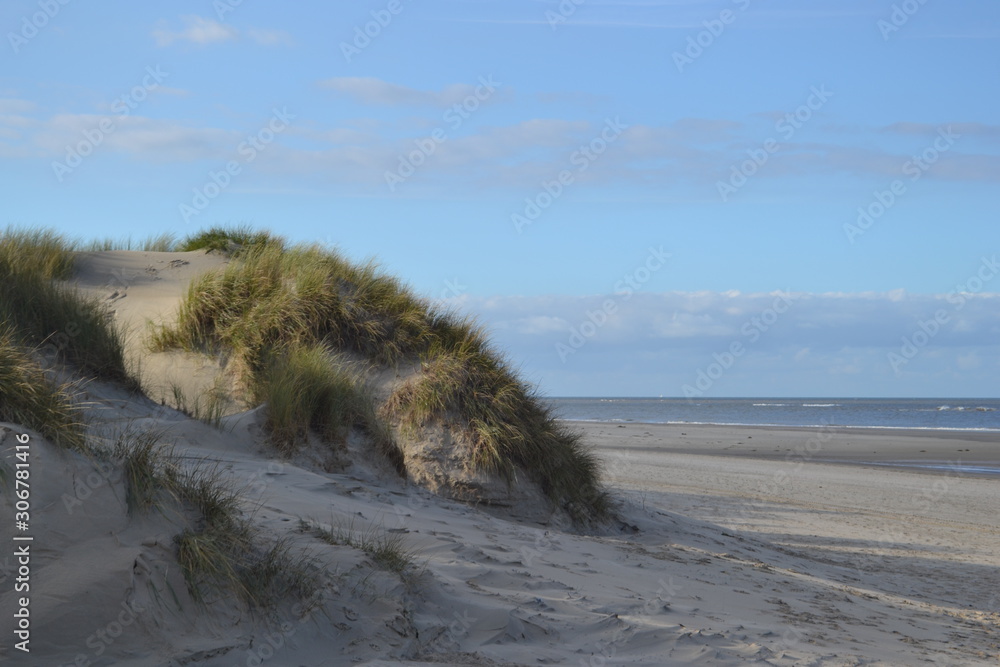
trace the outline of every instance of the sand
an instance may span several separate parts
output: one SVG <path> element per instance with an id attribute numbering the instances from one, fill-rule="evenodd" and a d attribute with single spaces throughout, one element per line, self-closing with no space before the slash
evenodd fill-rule
<path id="1" fill-rule="evenodd" d="M 75 264 L 76 272 L 73 282 L 81 292 L 106 304 L 113 317 L 122 324 L 127 334 L 127 362 L 137 366 L 147 395 L 157 402 L 174 402 L 178 395 L 188 404 L 213 387 L 217 378 L 226 379 L 220 372 L 219 364 L 204 357 L 178 351 L 150 354 L 145 343 L 150 327 L 172 322 L 191 281 L 199 275 L 224 267 L 229 261 L 225 255 L 200 251 L 184 252 L 106 252 L 80 253 Z"/>
<path id="2" fill-rule="evenodd" d="M 439 498 L 375 465 L 358 463 L 338 473 L 325 472 L 310 459 L 280 460 L 262 438 L 259 409 L 233 416 L 217 429 L 109 385 L 88 385 L 89 414 L 97 430 L 132 425 L 159 427 L 186 462 L 215 461 L 243 490 L 254 521 L 267 535 L 288 537 L 312 555 L 328 573 L 311 610 L 285 605 L 268 617 L 247 614 L 231 600 L 221 599 L 206 607 L 190 599 L 173 558 L 174 516 L 127 516 L 120 478 L 32 436 L 31 654 L 12 650 L 17 568 L 12 552 L 13 498 L 7 491 L 0 501 L 0 661 L 27 665 L 524 665 L 997 665 L 1000 647 L 1000 479 L 990 473 L 905 465 L 972 462 L 988 470 L 1000 457 L 1000 440 L 993 434 L 725 427 L 574 424 L 607 464 L 607 484 L 618 504 L 618 521 L 586 535 Z M 171 267 L 158 253 L 98 253 L 100 268 L 79 278 L 88 289 L 105 290 L 101 271 L 154 269 L 162 279 L 135 280 L 115 303 L 122 317 L 164 317 L 195 272 L 194 264 Z M 382 570 L 355 548 L 328 545 L 299 530 L 299 520 L 376 526 L 403 539 L 416 561 L 405 577 Z M 18 426 L 5 424 L 0 455 L 9 467 Z M 193 259 L 218 266 L 218 257 Z"/>

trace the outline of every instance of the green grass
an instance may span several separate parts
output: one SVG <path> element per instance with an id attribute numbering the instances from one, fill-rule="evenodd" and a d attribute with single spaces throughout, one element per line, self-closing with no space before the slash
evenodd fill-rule
<path id="1" fill-rule="evenodd" d="M 315 591 L 320 578 L 311 560 L 305 553 L 295 553 L 287 540 L 267 542 L 249 520 L 242 516 L 239 492 L 228 482 L 224 480 L 218 467 L 201 467 L 175 476 L 172 487 L 178 497 L 196 512 L 196 524 L 175 537 L 177 557 L 192 597 L 203 604 L 234 594 L 251 608 L 266 609 L 290 594 L 305 600 Z"/>
<path id="2" fill-rule="evenodd" d="M 469 345 L 434 357 L 424 363 L 419 375 L 399 388 L 388 400 L 384 410 L 398 419 L 405 430 L 413 433 L 435 421 L 468 434 L 471 441 L 473 468 L 500 475 L 512 483 L 519 474 L 525 474 L 538 484 L 547 497 L 579 520 L 604 518 L 608 511 L 608 499 L 600 484 L 600 464 L 595 455 L 573 434 L 559 424 L 529 386 L 515 376 L 505 361 L 480 342 L 472 341 Z"/>
<path id="3" fill-rule="evenodd" d="M 142 241 L 136 241 L 129 237 L 122 239 L 96 239 L 81 245 L 76 249 L 89 252 L 112 251 L 121 251 L 168 252 L 174 251 L 177 245 L 176 236 L 170 232 L 152 236 Z"/>
<path id="4" fill-rule="evenodd" d="M 356 371 L 343 359 L 322 345 L 303 345 L 292 348 L 288 353 L 271 358 L 265 369 L 254 377 L 252 391 L 254 403 L 267 403 L 266 429 L 271 433 L 272 442 L 288 455 L 304 440 L 311 429 L 329 442 L 345 442 L 352 428 L 363 430 L 378 452 L 389 460 L 400 474 L 405 474 L 403 456 L 395 442 L 390 428 L 377 413 L 373 397 Z"/>
<path id="5" fill-rule="evenodd" d="M 160 443 L 165 433 L 157 430 L 142 430 L 129 425 L 117 434 L 111 454 L 112 460 L 121 466 L 126 494 L 126 507 L 130 515 L 143 513 L 159 505 L 161 501 L 172 495 L 172 484 L 178 475 L 176 465 L 171 452 Z"/>
<path id="6" fill-rule="evenodd" d="M 328 544 L 342 546 L 347 546 L 360 550 L 370 557 L 378 567 L 402 575 L 414 567 L 415 561 L 415 552 L 407 547 L 401 534 L 390 534 L 383 528 L 374 524 L 362 529 L 356 528 L 353 520 L 348 524 L 333 524 L 330 528 L 300 520 L 300 529 L 312 533 Z"/>
<path id="7" fill-rule="evenodd" d="M 71 277 L 73 269 L 73 245 L 62 236 L 50 230 L 33 230 L 9 227 L 0 236 L 0 272 L 9 274 L 28 275 L 46 279 L 67 279 Z"/>
<path id="8" fill-rule="evenodd" d="M 118 382 L 130 389 L 137 390 L 140 384 L 127 369 L 124 357 L 124 334 L 108 319 L 105 308 L 96 299 L 83 297 L 77 291 L 53 281 L 71 277 L 73 257 L 70 244 L 57 235 L 46 231 L 8 231 L 0 239 L 0 321 L 11 323 L 17 338 L 21 344 L 38 348 L 43 356 L 76 365 L 85 374 L 99 379 Z"/>
<path id="9" fill-rule="evenodd" d="M 492 349 L 483 330 L 475 323 L 435 309 L 373 263 L 352 264 L 331 250 L 315 246 L 286 247 L 282 242 L 266 241 L 248 247 L 225 267 L 193 282 L 179 312 L 177 325 L 153 332 L 153 349 L 179 348 L 229 356 L 237 360 L 250 398 L 269 403 L 272 414 L 271 431 L 278 446 L 287 451 L 310 428 L 330 439 L 342 437 L 343 427 L 371 427 L 366 400 L 359 400 L 356 385 L 324 355 L 322 347 L 356 353 L 378 366 L 391 367 L 405 361 L 423 360 L 422 374 L 397 391 L 380 413 L 413 434 L 434 421 L 455 426 L 467 433 L 472 445 L 471 467 L 514 480 L 521 474 L 538 483 L 549 498 L 578 519 L 601 518 L 608 512 L 607 498 L 600 486 L 598 460 L 574 435 L 558 425 L 533 391 L 510 368 L 510 364 Z"/>
<path id="10" fill-rule="evenodd" d="M 215 380 L 214 384 L 203 393 L 192 401 L 184 393 L 183 389 L 178 384 L 171 384 L 172 405 L 178 410 L 188 416 L 203 422 L 217 429 L 221 429 L 223 419 L 227 414 L 232 403 L 232 398 L 226 387 L 226 379 L 220 376 Z M 166 403 L 165 397 L 162 397 L 162 402 Z"/>
<path id="11" fill-rule="evenodd" d="M 198 250 L 206 250 L 210 252 L 220 252 L 236 254 L 241 254 L 249 249 L 275 243 L 283 246 L 283 241 L 267 232 L 256 232 L 248 225 L 230 227 L 218 226 L 190 235 L 176 245 L 176 250 L 182 252 Z"/>
<path id="12" fill-rule="evenodd" d="M 81 451 L 86 451 L 85 429 L 82 413 L 72 400 L 73 386 L 69 385 L 53 386 L 28 350 L 19 344 L 12 328 L 5 323 L 0 325 L 0 421 L 15 423 L 34 429 L 58 446 Z"/>
<path id="13" fill-rule="evenodd" d="M 352 265 L 335 253 L 316 246 L 301 246 L 288 249 L 276 242 L 251 248 L 221 270 L 193 282 L 180 312 L 177 326 L 159 331 L 153 339 L 155 348 L 180 347 L 188 349 L 229 349 L 251 368 L 261 366 L 271 348 L 284 348 L 291 344 L 322 342 L 361 353 L 376 363 L 391 364 L 408 355 L 425 351 L 460 327 L 447 317 L 429 311 L 426 303 L 400 284 L 395 278 L 380 274 L 374 264 Z"/>
<path id="14" fill-rule="evenodd" d="M 296 553 L 287 540 L 269 540 L 243 515 L 239 489 L 225 479 L 218 465 L 199 465 L 184 470 L 174 455 L 160 444 L 163 433 L 127 428 L 118 434 L 111 456 L 122 467 L 126 488 L 127 505 L 130 515 L 144 512 L 153 507 L 162 508 L 169 499 L 178 502 L 191 516 L 189 527 L 175 537 L 176 555 L 193 599 L 206 604 L 235 595 L 252 609 L 268 609 L 290 594 L 303 601 L 311 596 L 318 586 L 319 574 L 310 559 L 304 553 Z"/>

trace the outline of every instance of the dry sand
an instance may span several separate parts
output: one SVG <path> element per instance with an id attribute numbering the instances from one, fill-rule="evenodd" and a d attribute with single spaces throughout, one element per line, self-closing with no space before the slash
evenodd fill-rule
<path id="1" fill-rule="evenodd" d="M 322 563 L 329 574 L 312 610 L 282 606 L 269 618 L 245 614 L 229 599 L 199 607 L 188 596 L 173 557 L 174 520 L 168 516 L 127 517 L 120 478 L 102 475 L 92 462 L 59 451 L 36 436 L 32 441 L 31 655 L 11 650 L 16 568 L 12 552 L 13 498 L 5 492 L 0 509 L 0 661 L 21 665 L 443 665 L 996 665 L 1000 651 L 1000 478 L 945 469 L 906 469 L 873 463 L 973 461 L 996 465 L 1000 444 L 995 436 L 944 433 L 715 427 L 576 424 L 607 464 L 607 483 L 620 504 L 620 521 L 592 535 L 579 535 L 438 498 L 373 465 L 357 464 L 342 472 L 328 474 L 306 460 L 280 461 L 262 439 L 258 410 L 233 416 L 219 430 L 113 387 L 92 383 L 87 390 L 95 427 L 150 426 L 162 428 L 185 461 L 214 460 L 243 489 L 256 524 L 273 536 L 288 536 Z M 153 269 L 163 279 L 131 282 L 116 307 L 152 317 L 177 300 L 196 263 L 172 267 L 155 253 L 99 253 L 102 268 L 81 279 L 92 290 L 107 288 L 100 271 Z M 298 519 L 381 526 L 415 551 L 417 566 L 405 578 L 379 569 L 357 549 L 328 545 L 298 530 Z M 0 455 L 10 467 L 16 425 L 6 425 Z"/>

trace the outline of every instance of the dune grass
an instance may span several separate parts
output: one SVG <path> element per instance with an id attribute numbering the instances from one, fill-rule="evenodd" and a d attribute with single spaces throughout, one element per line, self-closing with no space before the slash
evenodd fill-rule
<path id="1" fill-rule="evenodd" d="M 182 252 L 198 250 L 206 250 L 210 252 L 223 252 L 235 254 L 239 254 L 250 249 L 270 244 L 278 244 L 283 245 L 283 241 L 267 232 L 257 231 L 247 225 L 240 226 L 216 226 L 188 236 L 176 245 L 176 250 Z"/>
<path id="2" fill-rule="evenodd" d="M 108 251 L 132 251 L 155 252 L 169 252 L 174 251 L 177 245 L 176 235 L 168 232 L 148 237 L 144 240 L 138 241 L 128 237 L 121 239 L 96 239 L 74 247 L 78 250 L 93 252 Z"/>
<path id="3" fill-rule="evenodd" d="M 0 325 L 0 421 L 15 423 L 34 429 L 58 446 L 80 451 L 86 450 L 85 429 L 82 413 L 70 397 L 73 391 L 72 385 L 53 386 L 41 368 L 28 351 L 19 344 L 11 326 L 5 323 Z"/>
<path id="4" fill-rule="evenodd" d="M 360 550 L 370 557 L 378 567 L 403 575 L 415 565 L 415 552 L 406 546 L 402 535 L 397 533 L 391 534 L 379 525 L 372 524 L 364 528 L 357 528 L 353 520 L 348 523 L 335 523 L 328 528 L 321 525 L 300 520 L 300 530 L 312 533 L 328 544 L 339 546 L 347 546 Z"/>
<path id="5" fill-rule="evenodd" d="M 304 440 L 311 429 L 329 442 L 345 442 L 352 428 L 361 429 L 379 453 L 393 465 L 399 474 L 405 474 L 404 460 L 387 423 L 378 415 L 373 397 L 361 377 L 346 360 L 330 351 L 326 346 L 313 344 L 293 347 L 287 354 L 273 356 L 262 371 L 253 378 L 251 392 L 255 403 L 266 403 L 268 407 L 265 427 L 271 434 L 272 442 L 288 455 Z"/>
<path id="6" fill-rule="evenodd" d="M 180 385 L 174 383 L 170 384 L 172 405 L 179 411 L 192 418 L 218 429 L 222 428 L 224 418 L 233 402 L 225 377 L 221 376 L 216 378 L 212 386 L 193 399 L 189 399 Z M 167 404 L 165 396 L 161 396 L 161 402 Z"/>
<path id="7" fill-rule="evenodd" d="M 295 553 L 287 540 L 268 540 L 243 513 L 240 490 L 224 476 L 218 464 L 203 462 L 192 467 L 183 465 L 170 448 L 161 443 L 166 432 L 139 428 L 129 425 L 116 434 L 111 451 L 93 452 L 121 468 L 125 487 L 127 511 L 131 517 L 155 509 L 166 514 L 167 507 L 180 507 L 189 526 L 175 537 L 176 555 L 192 598 L 203 604 L 235 596 L 253 609 L 268 609 L 289 595 L 304 600 L 316 592 L 320 577 L 312 562 L 305 554 Z"/>
<path id="8" fill-rule="evenodd" d="M 384 411 L 398 418 L 403 428 L 413 432 L 435 421 L 457 427 L 471 438 L 472 465 L 477 469 L 495 473 L 512 483 L 519 473 L 528 475 L 556 505 L 560 505 L 577 520 L 601 518 L 608 512 L 608 499 L 600 484 L 600 465 L 598 459 L 575 435 L 557 423 L 530 386 L 517 378 L 503 359 L 480 342 L 471 341 L 469 345 L 433 357 L 424 363 L 419 375 L 400 387 L 387 401 Z"/>
<path id="9" fill-rule="evenodd" d="M 549 498 L 578 518 L 600 518 L 607 512 L 607 498 L 600 486 L 598 461 L 579 439 L 556 422 L 530 387 L 517 378 L 507 361 L 492 349 L 483 330 L 472 321 L 436 310 L 393 277 L 381 272 L 375 263 L 352 264 L 331 250 L 312 245 L 288 247 L 278 240 L 248 246 L 227 266 L 192 283 L 180 310 L 176 326 L 158 329 L 152 336 L 153 349 L 181 348 L 231 356 L 242 364 L 244 381 L 254 399 L 269 403 L 276 443 L 285 450 L 309 427 L 333 438 L 337 430 L 348 424 L 368 428 L 373 423 L 351 380 L 335 369 L 318 346 L 355 353 L 384 368 L 406 361 L 423 361 L 421 376 L 398 390 L 381 412 L 386 419 L 397 421 L 412 433 L 434 421 L 456 425 L 472 435 L 472 466 L 515 481 L 521 471 L 540 486 Z M 283 363 L 271 365 L 277 352 Z"/>
<path id="10" fill-rule="evenodd" d="M 127 369 L 124 357 L 124 335 L 107 317 L 104 307 L 95 299 L 84 297 L 74 290 L 54 281 L 71 277 L 73 262 L 71 244 L 61 237 L 49 231 L 21 231 L 8 229 L 0 239 L 0 321 L 11 323 L 18 340 L 24 345 L 36 347 L 41 355 L 75 365 L 85 374 L 99 379 L 118 382 L 132 390 L 139 390 L 139 383 Z"/>
<path id="11" fill-rule="evenodd" d="M 115 441 L 110 453 L 111 460 L 121 467 L 125 487 L 127 512 L 131 515 L 141 514 L 155 507 L 161 507 L 163 503 L 173 497 L 172 488 L 178 476 L 178 470 L 171 449 L 162 445 L 164 431 L 153 429 L 141 429 L 130 424 L 115 434 Z"/>
<path id="12" fill-rule="evenodd" d="M 198 349 L 226 347 L 253 369 L 261 365 L 269 349 L 290 344 L 322 341 L 357 352 L 378 363 L 393 364 L 408 354 L 417 353 L 429 347 L 436 329 L 446 332 L 451 324 L 428 310 L 426 304 L 390 276 L 380 274 L 375 264 L 352 265 L 335 253 L 316 246 L 300 246 L 286 249 L 283 243 L 273 242 L 248 248 L 237 261 L 192 283 L 175 328 L 162 330 L 153 339 L 157 348 L 176 347 Z"/>
<path id="13" fill-rule="evenodd" d="M 72 275 L 73 265 L 72 244 L 60 235 L 50 230 L 8 227 L 0 236 L 0 272 L 6 274 L 29 275 L 47 279 L 67 279 Z"/>
<path id="14" fill-rule="evenodd" d="M 188 506 L 193 508 L 198 518 L 196 524 L 175 537 L 178 560 L 193 598 L 204 604 L 234 594 L 251 608 L 266 609 L 289 594 L 304 600 L 314 593 L 318 585 L 319 575 L 310 558 L 305 553 L 296 553 L 288 540 L 267 541 L 248 519 L 242 515 L 239 490 L 224 479 L 218 467 L 202 466 L 175 476 L 172 482 L 174 493 Z"/>

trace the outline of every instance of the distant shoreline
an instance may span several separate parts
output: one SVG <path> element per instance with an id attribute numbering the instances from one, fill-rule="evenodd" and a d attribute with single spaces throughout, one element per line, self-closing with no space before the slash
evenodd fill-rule
<path id="1" fill-rule="evenodd" d="M 893 428 L 766 426 L 587 422 L 565 421 L 583 435 L 585 441 L 604 453 L 669 454 L 747 458 L 786 463 L 790 466 L 804 464 L 847 464 L 941 474 L 984 475 L 993 478 L 1000 474 L 1000 432 Z"/>
<path id="2" fill-rule="evenodd" d="M 802 425 L 733 423 L 699 422 L 673 421 L 664 422 L 642 421 L 622 419 L 565 419 L 557 418 L 556 421 L 570 423 L 589 424 L 671 426 L 714 427 L 721 427 L 792 430 L 798 429 L 806 431 L 828 429 L 847 432 L 852 431 L 862 432 L 871 430 L 893 432 L 916 436 L 922 432 L 937 433 L 956 433 L 960 434 L 979 433 L 993 436 L 1000 443 L 1000 428 L 968 428 L 883 426 L 879 425 L 869 426 L 825 424 Z"/>

